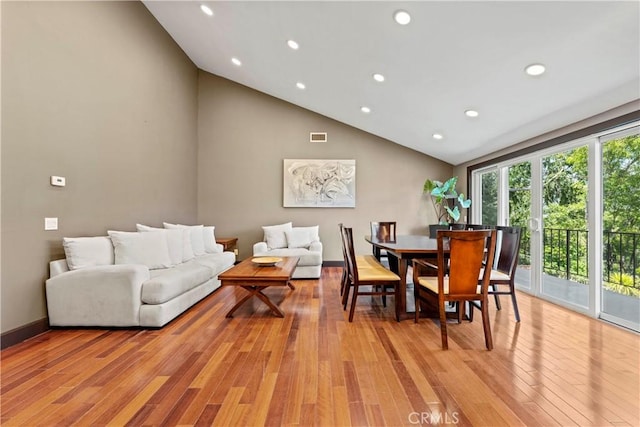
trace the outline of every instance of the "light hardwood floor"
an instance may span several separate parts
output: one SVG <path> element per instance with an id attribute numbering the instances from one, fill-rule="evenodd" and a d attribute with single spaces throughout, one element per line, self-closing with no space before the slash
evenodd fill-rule
<path id="1" fill-rule="evenodd" d="M 639 362 L 639 335 L 580 315 L 522 293 L 518 294 L 522 323 L 516 324 L 507 298 L 503 299 L 503 311 L 497 312 L 492 302 L 491 318 L 495 350 L 485 351 L 481 321 L 449 325 L 449 351 L 441 351 L 438 324 L 431 320 L 394 322 L 392 310 L 365 296 L 359 303 L 353 324 L 347 322 L 338 297 L 341 268 L 324 268 L 321 280 L 296 281 L 296 291 L 273 287 L 266 291 L 285 311 L 285 318 L 275 318 L 259 300 L 241 307 L 230 320 L 223 317 L 243 290 L 224 287 L 160 330 L 53 330 L 1 352 L 1 422 L 2 426 L 131 425 L 230 425 L 377 426 L 452 424 L 465 425 L 593 425 L 636 426 L 640 424 Z"/>

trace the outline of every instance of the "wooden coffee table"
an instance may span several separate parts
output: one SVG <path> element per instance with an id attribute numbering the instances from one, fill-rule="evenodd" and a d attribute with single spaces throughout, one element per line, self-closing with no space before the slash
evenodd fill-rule
<path id="1" fill-rule="evenodd" d="M 251 258 L 246 259 L 228 270 L 220 274 L 219 277 L 222 286 L 238 286 L 246 290 L 249 293 L 239 301 L 236 304 L 225 316 L 228 318 L 232 317 L 234 312 L 244 303 L 252 297 L 255 296 L 265 303 L 277 317 L 284 317 L 284 313 L 262 292 L 265 288 L 272 286 L 287 286 L 293 290 L 296 288 L 289 282 L 299 260 L 299 257 L 278 257 L 283 259 L 272 266 L 261 266 L 254 263 Z"/>

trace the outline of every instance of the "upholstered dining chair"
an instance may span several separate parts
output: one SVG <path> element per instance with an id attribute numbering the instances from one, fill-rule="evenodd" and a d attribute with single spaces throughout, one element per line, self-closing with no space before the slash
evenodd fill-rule
<path id="1" fill-rule="evenodd" d="M 353 293 L 349 315 L 349 322 L 353 321 L 357 300 L 359 296 L 366 295 L 393 295 L 395 306 L 395 317 L 398 322 L 400 317 L 397 292 L 398 293 L 400 282 L 400 277 L 386 268 L 372 255 L 360 256 L 356 257 L 353 241 L 353 233 L 352 228 L 342 226 L 341 229 L 343 245 L 344 245 L 345 263 L 347 266 L 347 281 L 343 296 L 343 302 L 348 298 L 349 290 L 353 287 Z"/>
<path id="2" fill-rule="evenodd" d="M 347 261 L 347 255 L 344 237 L 343 232 L 344 225 L 342 223 L 338 223 L 339 227 L 341 243 L 341 246 L 343 254 L 344 264 L 342 276 L 341 280 L 341 284 L 340 295 L 342 296 L 342 300 L 343 308 L 346 310 L 349 294 L 350 286 L 349 277 L 349 265 Z M 358 264 L 364 264 L 366 256 L 360 255 L 355 257 Z M 386 307 L 386 301 L 385 304 Z"/>
<path id="3" fill-rule="evenodd" d="M 416 310 L 415 320 L 417 324 L 420 314 L 420 302 L 424 302 L 432 307 L 436 307 L 439 314 L 442 344 L 442 349 L 448 349 L 446 302 L 458 302 L 458 322 L 461 320 L 461 310 L 467 302 L 478 302 L 482 313 L 485 342 L 487 349 L 491 350 L 493 346 L 487 305 L 490 271 L 482 269 L 484 261 L 492 263 L 494 258 L 496 237 L 496 230 L 439 230 L 437 234 L 437 265 L 433 265 L 423 260 L 413 259 L 414 273 L 414 294 Z M 437 276 L 422 276 L 424 269 L 429 269 L 437 271 Z M 483 270 L 481 285 L 477 280 Z"/>

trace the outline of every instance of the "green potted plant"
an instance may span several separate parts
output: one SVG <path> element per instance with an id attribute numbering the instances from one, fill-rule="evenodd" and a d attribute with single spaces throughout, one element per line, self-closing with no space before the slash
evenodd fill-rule
<path id="1" fill-rule="evenodd" d="M 465 209 L 470 207 L 471 203 L 471 199 L 466 199 L 463 193 L 457 193 L 455 187 L 457 183 L 457 175 L 443 182 L 436 180 L 427 179 L 424 184 L 423 188 L 423 192 L 429 196 L 433 204 L 436 215 L 438 220 L 438 224 L 430 225 L 430 236 L 434 237 L 438 229 L 447 229 L 451 223 L 459 222 L 461 214 L 461 208 Z"/>

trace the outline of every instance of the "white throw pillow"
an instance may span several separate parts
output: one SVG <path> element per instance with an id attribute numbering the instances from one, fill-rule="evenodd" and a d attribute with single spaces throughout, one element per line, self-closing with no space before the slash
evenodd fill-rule
<path id="1" fill-rule="evenodd" d="M 167 239 L 164 233 L 158 232 L 133 232 L 107 231 L 113 243 L 116 264 L 141 264 L 145 265 L 150 269 L 154 269 L 167 268 L 172 266 L 168 248 Z"/>
<path id="2" fill-rule="evenodd" d="M 269 226 L 263 226 L 262 228 L 264 232 L 264 240 L 267 244 L 268 248 L 272 249 L 285 248 L 287 247 L 287 241 L 285 231 L 292 231 L 292 224 L 293 223 L 289 222 L 284 224 Z"/>
<path id="3" fill-rule="evenodd" d="M 195 226 L 179 225 L 185 227 L 190 230 L 191 234 L 191 242 L 194 254 L 196 256 L 205 255 L 205 250 L 203 234 L 203 225 L 193 225 Z"/>
<path id="4" fill-rule="evenodd" d="M 215 226 L 203 226 L 203 234 L 204 248 L 206 253 L 219 253 L 221 249 L 217 246 L 215 236 Z"/>
<path id="5" fill-rule="evenodd" d="M 319 226 L 313 226 L 311 227 L 293 227 L 291 231 L 285 231 L 285 236 L 286 234 L 288 248 L 307 248 L 315 241 L 319 241 Z"/>
<path id="6" fill-rule="evenodd" d="M 111 240 L 108 236 L 98 236 L 96 237 L 81 237 L 73 238 L 63 237 L 63 245 L 67 263 L 70 270 L 74 270 L 85 267 L 101 265 L 109 265 L 114 264 L 114 249 Z"/>
<path id="7" fill-rule="evenodd" d="M 168 229 L 152 227 L 141 224 L 136 224 L 136 228 L 138 232 L 147 232 L 152 231 L 164 233 L 167 240 L 168 248 L 171 261 L 174 266 L 183 262 L 184 230 L 178 229 Z"/>
<path id="8" fill-rule="evenodd" d="M 179 229 L 183 231 L 183 262 L 186 262 L 194 258 L 195 256 L 192 243 L 192 236 L 191 231 L 188 227 L 177 225 L 178 224 L 163 223 L 164 229 Z"/>

